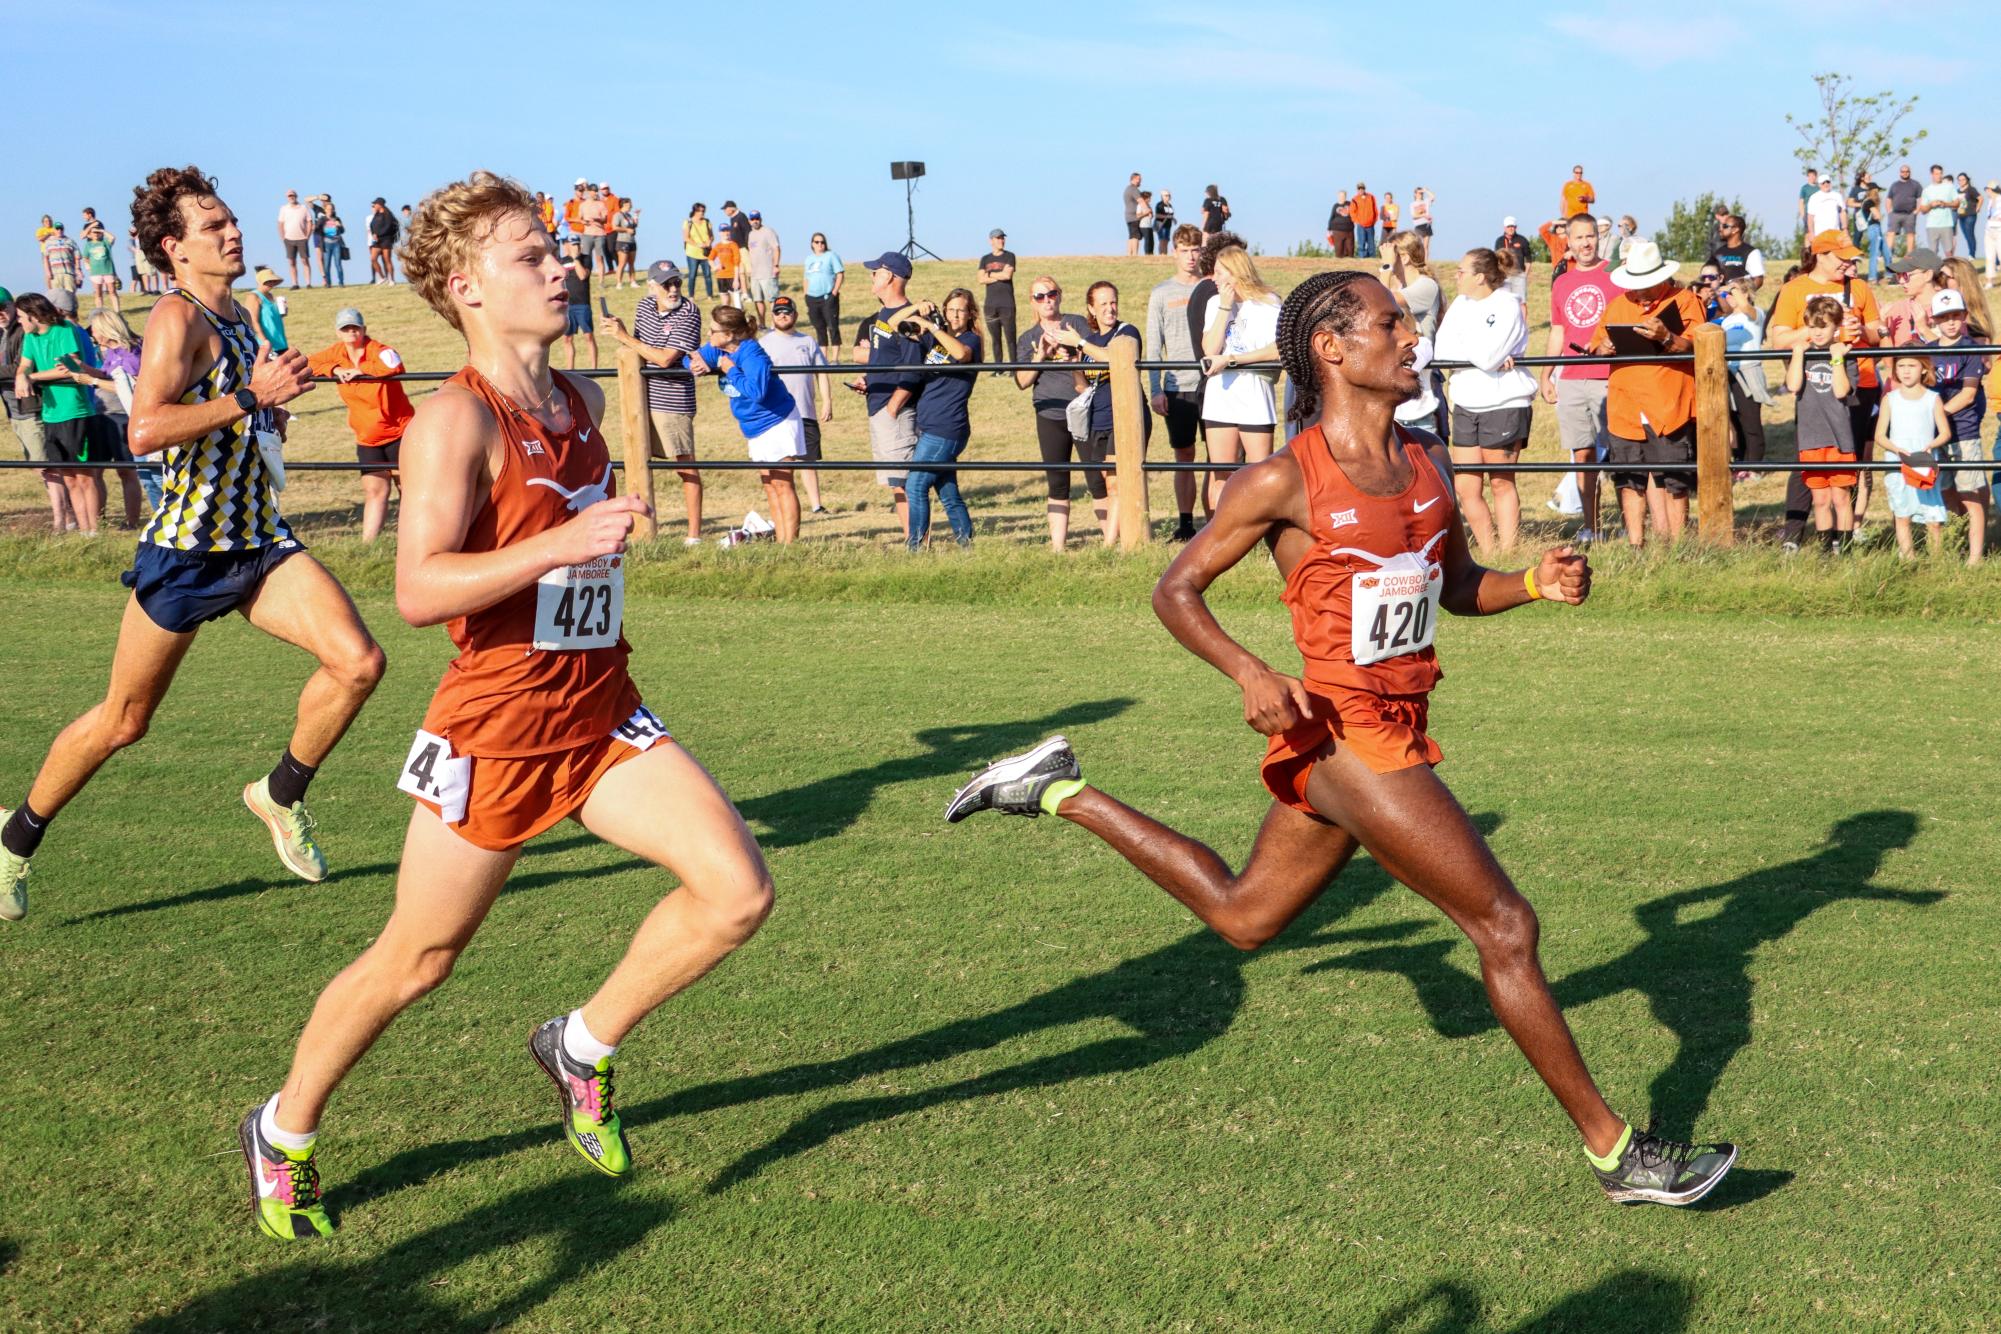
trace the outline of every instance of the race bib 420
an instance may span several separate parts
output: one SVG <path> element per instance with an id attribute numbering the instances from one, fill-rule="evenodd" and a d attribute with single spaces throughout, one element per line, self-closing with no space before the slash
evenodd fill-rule
<path id="1" fill-rule="evenodd" d="M 1373 571 L 1355 574 L 1352 581 L 1351 650 L 1356 665 L 1366 665 L 1426 649 L 1433 644 L 1442 586 L 1442 567 L 1408 552 Z"/>
<path id="2" fill-rule="evenodd" d="M 611 646 L 617 642 L 622 630 L 623 598 L 622 556 L 610 555 L 586 563 L 554 569 L 538 581 L 533 648 L 540 650 L 571 651 Z"/>

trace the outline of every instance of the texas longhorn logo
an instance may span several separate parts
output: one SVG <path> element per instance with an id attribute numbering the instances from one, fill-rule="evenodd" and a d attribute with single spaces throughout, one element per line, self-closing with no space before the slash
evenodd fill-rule
<path id="1" fill-rule="evenodd" d="M 572 490 L 551 479 L 543 478 L 529 478 L 527 484 L 547 486 L 565 497 L 569 511 L 579 512 L 608 498 L 613 476 L 612 465 L 608 462 L 602 479 L 598 482 Z"/>

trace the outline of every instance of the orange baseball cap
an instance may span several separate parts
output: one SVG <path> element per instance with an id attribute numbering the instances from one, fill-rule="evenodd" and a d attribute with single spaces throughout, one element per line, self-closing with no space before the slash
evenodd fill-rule
<path id="1" fill-rule="evenodd" d="M 1859 258 L 1863 252 L 1854 245 L 1846 233 L 1835 229 L 1829 229 L 1816 234 L 1811 243 L 1811 252 L 1816 255 L 1831 253 L 1842 259 L 1850 259 Z"/>

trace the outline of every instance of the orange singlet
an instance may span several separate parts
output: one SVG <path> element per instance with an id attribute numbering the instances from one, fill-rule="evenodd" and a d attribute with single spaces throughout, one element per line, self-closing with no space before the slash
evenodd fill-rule
<path id="1" fill-rule="evenodd" d="M 623 558 L 612 556 L 560 569 L 495 604 L 449 622 L 448 631 L 460 654 L 445 671 L 398 785 L 436 811 L 467 840 L 487 848 L 510 848 L 554 825 L 580 806 L 601 774 L 665 737 L 665 728 L 644 707 L 627 671 L 629 647 L 622 636 Z M 571 431 L 556 435 L 528 416 L 469 365 L 447 382 L 479 396 L 498 424 L 504 444 L 491 487 L 459 550 L 468 553 L 493 552 L 560 526 L 613 491 L 613 467 L 600 431 L 569 381 L 558 375 L 573 421 Z"/>
<path id="2" fill-rule="evenodd" d="M 1305 484 L 1312 545 L 1289 574 L 1283 589 L 1303 663 L 1302 678 L 1315 702 L 1314 716 L 1270 741 L 1261 776 L 1277 800 L 1312 814 L 1304 793 L 1312 765 L 1329 742 L 1352 750 L 1376 773 L 1441 761 L 1441 752 L 1425 732 L 1429 692 L 1443 675 L 1432 647 L 1443 580 L 1441 549 L 1456 513 L 1451 487 L 1414 437 L 1396 428 L 1413 474 L 1410 484 L 1394 497 L 1369 496 L 1353 486 L 1329 452 L 1319 426 L 1302 431 L 1288 446 Z"/>

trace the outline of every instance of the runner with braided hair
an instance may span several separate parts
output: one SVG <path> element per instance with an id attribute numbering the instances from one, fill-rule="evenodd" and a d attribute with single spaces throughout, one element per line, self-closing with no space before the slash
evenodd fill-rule
<path id="1" fill-rule="evenodd" d="M 1245 723 L 1269 739 L 1261 776 L 1273 799 L 1243 872 L 1235 875 L 1214 851 L 1084 783 L 1076 753 L 1061 735 L 986 768 L 951 799 L 948 822 L 988 809 L 1028 816 L 1054 814 L 1099 836 L 1231 944 L 1252 950 L 1275 937 L 1324 891 L 1358 849 L 1442 910 L 1475 944 L 1493 1011 L 1582 1135 L 1586 1155 L 1607 1195 L 1617 1201 L 1686 1205 L 1709 1193 L 1736 1161 L 1736 1147 L 1672 1142 L 1624 1123 L 1603 1100 L 1547 985 L 1538 956 L 1538 919 L 1434 768 L 1443 755 L 1426 732 L 1428 694 L 1442 675 L 1432 645 L 1438 611 L 1482 617 L 1542 600 L 1578 606 L 1590 595 L 1591 573 L 1585 556 L 1558 546 L 1527 572 L 1491 572 L 1474 562 L 1456 508 L 1445 449 L 1434 437 L 1397 425 L 1393 410 L 1419 391 L 1415 333 L 1388 290 L 1370 274 L 1329 272 L 1306 279 L 1283 303 L 1276 342 L 1296 389 L 1295 420 L 1319 419 L 1268 459 L 1241 469 L 1225 488 L 1216 514 L 1169 567 L 1153 593 L 1153 607 L 1174 638 L 1241 688 Z M 1204 601 L 1206 587 L 1263 543 L 1279 568 L 1305 670 L 1295 677 L 1266 664 L 1226 633 Z"/>

